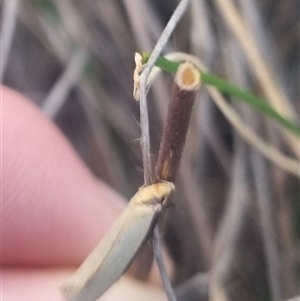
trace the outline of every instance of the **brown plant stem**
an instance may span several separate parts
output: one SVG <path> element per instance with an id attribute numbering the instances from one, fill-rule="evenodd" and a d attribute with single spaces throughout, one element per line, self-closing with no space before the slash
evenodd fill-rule
<path id="1" fill-rule="evenodd" d="M 191 62 L 184 62 L 179 66 L 175 76 L 174 84 L 171 93 L 171 100 L 169 104 L 166 122 L 163 132 L 155 170 L 155 175 L 157 180 L 174 181 L 176 177 L 179 165 L 186 139 L 187 132 L 188 130 L 193 106 L 197 90 L 200 88 L 200 74 L 197 68 Z"/>
<path id="2" fill-rule="evenodd" d="M 200 72 L 191 62 L 183 62 L 178 68 L 175 77 L 171 93 L 171 99 L 169 104 L 166 122 L 164 127 L 155 170 L 156 181 L 161 181 L 161 180 L 174 182 L 176 177 L 180 161 L 185 143 L 193 106 L 197 90 L 200 88 Z M 160 249 L 159 234 L 158 224 L 154 230 L 153 245 L 154 255 L 159 267 L 160 273 L 169 301 L 175 301 L 177 300 L 168 277 Z"/>
<path id="3" fill-rule="evenodd" d="M 174 181 L 176 176 L 183 150 L 189 125 L 190 119 L 196 93 L 200 86 L 200 74 L 197 68 L 191 63 L 185 62 L 178 67 L 171 93 L 171 100 L 169 105 L 166 123 L 163 132 L 155 173 L 156 179 L 158 181 Z M 140 272 L 140 263 L 137 268 L 133 265 L 130 269 L 131 274 L 132 274 L 140 279 L 147 279 L 150 271 L 152 261 L 149 257 L 153 258 L 153 254 L 147 248 L 143 247 L 138 256 L 143 257 L 148 257 L 148 263 Z M 156 242 L 156 246 L 160 243 Z"/>

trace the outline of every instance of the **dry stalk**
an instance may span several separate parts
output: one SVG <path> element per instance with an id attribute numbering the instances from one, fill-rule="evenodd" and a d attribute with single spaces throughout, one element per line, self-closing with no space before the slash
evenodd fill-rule
<path id="1" fill-rule="evenodd" d="M 141 115 L 140 119 L 141 133 L 141 145 L 143 157 L 144 177 L 144 183 L 145 185 L 149 184 L 153 182 L 152 171 L 152 167 L 150 155 L 149 123 L 148 118 L 147 102 L 146 98 L 148 78 L 152 68 L 161 52 L 164 47 L 182 16 L 186 10 L 190 0 L 182 0 L 174 12 L 172 16 L 161 35 L 149 58 L 148 62 L 140 77 L 140 113 Z"/>
<path id="2" fill-rule="evenodd" d="M 201 81 L 199 70 L 191 63 L 187 62 L 181 64 L 178 69 L 175 78 L 175 82 L 171 94 L 171 100 L 169 104 L 168 112 L 165 126 L 164 128 L 161 142 L 156 167 L 156 178 L 159 180 L 174 181 L 177 173 L 190 121 L 191 114 L 196 94 L 196 93 L 200 87 L 200 79 Z"/>
<path id="3" fill-rule="evenodd" d="M 250 29 L 248 28 L 238 12 L 232 1 L 215 0 L 216 3 L 221 13 L 224 17 L 233 32 L 236 36 L 243 49 L 250 66 L 252 69 L 258 80 L 266 97 L 273 106 L 277 110 L 285 116 L 295 118 L 295 114 L 286 96 L 272 75 L 275 72 L 265 62 L 256 40 Z M 300 155 L 299 150 L 299 140 L 292 134 L 286 130 L 282 130 L 283 133 L 295 155 L 299 158 Z"/>
<path id="4" fill-rule="evenodd" d="M 186 62 L 180 65 L 175 76 L 174 84 L 172 90 L 170 103 L 169 104 L 167 118 L 163 132 L 156 167 L 155 173 L 157 181 L 174 181 L 176 177 L 190 121 L 191 114 L 197 90 L 200 88 L 200 82 L 201 80 L 199 71 L 193 64 Z M 159 245 L 159 231 L 157 226 L 154 231 L 154 240 L 153 244 L 154 248 L 154 253 L 169 300 L 171 301 L 176 299 L 174 292 L 168 278 L 165 266 L 164 266 Z"/>

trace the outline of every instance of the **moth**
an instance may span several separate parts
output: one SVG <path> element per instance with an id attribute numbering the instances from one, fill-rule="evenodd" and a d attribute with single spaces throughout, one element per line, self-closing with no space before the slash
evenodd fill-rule
<path id="1" fill-rule="evenodd" d="M 62 293 L 67 301 L 94 301 L 100 297 L 113 283 L 117 281 L 126 270 L 143 243 L 148 237 L 157 221 L 159 214 L 175 187 L 173 183 L 167 181 L 140 187 L 138 191 L 132 198 L 124 211 L 120 215 L 107 233 L 70 279 L 61 286 Z"/>

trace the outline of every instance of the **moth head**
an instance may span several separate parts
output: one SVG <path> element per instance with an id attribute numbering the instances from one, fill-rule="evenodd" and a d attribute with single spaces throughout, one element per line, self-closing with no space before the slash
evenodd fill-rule
<path id="1" fill-rule="evenodd" d="M 161 182 L 141 187 L 131 200 L 131 203 L 136 204 L 155 204 L 166 205 L 168 199 L 175 188 L 174 184 L 171 182 L 170 182 L 165 181 Z"/>

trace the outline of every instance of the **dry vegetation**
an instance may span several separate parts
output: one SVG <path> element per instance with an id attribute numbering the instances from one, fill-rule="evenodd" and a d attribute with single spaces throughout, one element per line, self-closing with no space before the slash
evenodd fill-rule
<path id="1" fill-rule="evenodd" d="M 140 145 L 139 106 L 132 98 L 134 51 L 151 51 L 178 1 L 114 0 L 89 1 L 53 0 L 7 0 L 2 7 L 2 20 L 8 27 L 8 35 L 2 36 L 3 82 L 28 96 L 50 116 L 70 140 L 78 152 L 95 174 L 128 198 L 142 185 L 143 178 Z M 214 300 L 283 300 L 299 294 L 300 263 L 299 258 L 299 216 L 300 212 L 299 193 L 299 179 L 271 163 L 244 140 L 223 116 L 211 99 L 204 87 L 198 94 L 185 150 L 176 184 L 175 206 L 167 211 L 161 229 L 169 253 L 175 264 L 173 282 L 179 301 L 205 300 L 209 290 L 218 295 Z M 185 14 L 165 51 L 181 51 L 190 53 L 200 58 L 212 73 L 219 75 L 254 93 L 275 101 L 271 104 L 285 115 L 296 119 L 299 112 L 299 1 L 272 0 L 256 1 L 238 0 L 234 1 L 241 22 L 250 29 L 251 34 L 238 33 L 242 27 L 235 19 L 229 10 L 231 1 L 209 1 L 193 0 L 191 9 Z M 286 155 L 299 160 L 299 143 L 247 106 L 229 98 L 232 107 L 253 130 Z M 152 154 L 156 157 L 169 98 L 171 77 L 165 74 L 156 80 L 148 96 Z M 255 38 L 262 60 L 257 57 L 251 35 Z M 267 79 L 270 73 L 271 86 Z"/>

